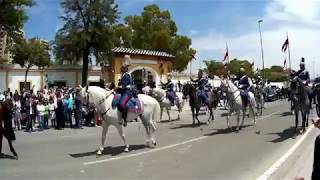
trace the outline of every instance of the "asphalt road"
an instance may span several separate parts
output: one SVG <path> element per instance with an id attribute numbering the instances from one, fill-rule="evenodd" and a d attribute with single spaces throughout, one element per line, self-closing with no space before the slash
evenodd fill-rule
<path id="1" fill-rule="evenodd" d="M 66 129 L 62 131 L 51 130 L 31 133 L 21 132 L 16 132 L 17 140 L 13 143 L 19 155 L 19 160 L 8 159 L 0 159 L 0 179 L 125 179 L 247 179 L 255 179 L 261 175 L 291 147 L 301 136 L 295 137 L 293 128 L 294 122 L 293 116 L 288 114 L 289 106 L 288 101 L 277 101 L 275 102 L 267 103 L 263 115 L 259 117 L 257 123 L 254 127 L 250 119 L 245 119 L 245 126 L 239 133 L 226 129 L 226 117 L 222 117 L 224 110 L 215 110 L 215 121 L 209 125 L 204 124 L 199 127 L 193 127 L 189 107 L 185 107 L 180 121 L 157 123 L 156 139 L 158 144 L 156 148 L 152 149 L 145 147 L 145 133 L 141 123 L 130 123 L 125 130 L 127 140 L 130 144 L 131 151 L 127 153 L 123 152 L 124 146 L 115 128 L 110 128 L 106 143 L 106 148 L 102 156 L 97 158 L 95 154 L 100 139 L 101 127 L 86 128 L 82 130 L 76 129 Z M 11 154 L 6 142 L 4 142 L 3 153 Z M 203 114 L 200 118 L 204 123 L 208 117 Z M 282 170 L 284 174 L 290 172 L 290 168 Z M 236 125 L 236 119 L 231 117 L 232 124 Z M 281 179 L 287 176 L 281 175 Z"/>

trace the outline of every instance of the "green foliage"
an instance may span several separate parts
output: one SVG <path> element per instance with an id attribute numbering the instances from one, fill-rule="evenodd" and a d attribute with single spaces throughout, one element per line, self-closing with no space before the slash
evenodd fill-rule
<path id="1" fill-rule="evenodd" d="M 33 66 L 43 67 L 51 65 L 50 64 L 50 55 L 47 48 L 44 46 L 38 38 L 33 38 L 29 40 L 24 40 L 19 42 L 14 45 L 13 54 L 13 63 L 18 64 L 23 67 L 29 68 Z"/>
<path id="2" fill-rule="evenodd" d="M 16 36 L 16 32 L 20 31 L 23 27 L 24 23 L 27 19 L 28 18 L 25 12 L 26 7 L 29 7 L 35 4 L 33 0 L 0 0 L 0 30 L 2 27 L 2 30 L 6 32 L 9 36 L 15 39 L 16 38 L 20 38 L 20 36 Z"/>
<path id="3" fill-rule="evenodd" d="M 26 87 L 27 78 L 29 70 L 32 66 L 45 67 L 50 65 L 50 55 L 46 46 L 37 38 L 33 38 L 29 40 L 19 40 L 21 41 L 15 43 L 12 50 L 13 54 L 13 63 L 18 64 L 21 66 L 26 68 L 25 78 L 25 82 L 24 84 Z"/>
<path id="4" fill-rule="evenodd" d="M 246 73 L 249 77 L 253 77 L 254 75 L 254 73 L 252 69 L 252 65 L 249 61 L 245 60 L 232 59 L 228 65 L 224 65 L 222 62 L 214 60 L 208 61 L 205 62 L 207 67 L 207 70 L 211 76 L 214 75 L 220 76 L 222 75 L 226 75 L 228 70 L 231 72 L 229 73 L 237 76 L 240 74 L 240 68 L 242 67 L 244 68 Z"/>
<path id="5" fill-rule="evenodd" d="M 281 66 L 272 66 L 271 68 L 267 68 L 261 71 L 261 74 L 265 73 L 265 75 L 266 79 L 270 81 L 271 82 L 279 82 L 288 81 L 288 75 L 286 71 L 285 72 Z"/>
<path id="6" fill-rule="evenodd" d="M 195 50 L 191 48 L 191 39 L 186 36 L 177 35 L 177 27 L 175 23 L 171 18 L 169 11 L 161 11 L 157 5 L 153 4 L 154 5 L 148 5 L 144 7 L 144 10 L 141 15 L 137 16 L 128 16 L 124 18 L 125 24 L 114 26 L 114 30 L 117 38 L 114 40 L 116 46 L 121 46 L 120 37 L 121 37 L 123 41 L 123 46 L 133 48 L 141 49 L 145 49 L 168 52 L 176 56 L 175 60 L 173 64 L 173 69 L 178 71 L 182 71 L 186 68 L 188 64 L 192 59 L 196 52 Z"/>
<path id="7" fill-rule="evenodd" d="M 237 76 L 240 74 L 240 68 L 242 67 L 244 68 L 246 73 L 249 77 L 253 77 L 254 75 L 254 73 L 252 69 L 252 65 L 249 61 L 245 60 L 243 60 L 233 59 L 233 61 L 232 59 L 228 65 L 228 69 L 229 69 L 231 74 L 233 74 Z"/>
<path id="8" fill-rule="evenodd" d="M 114 36 L 113 25 L 117 22 L 118 14 L 117 5 L 114 4 L 114 0 L 64 0 L 60 3 L 65 13 L 62 18 L 66 24 L 57 32 L 55 39 L 54 53 L 60 61 L 78 62 L 79 60 L 83 60 L 82 86 L 86 85 L 87 81 L 88 71 L 89 56 L 93 54 L 98 62 L 104 62 L 111 59 Z"/>
<path id="9" fill-rule="evenodd" d="M 205 61 L 205 63 L 207 67 L 206 69 L 210 76 L 211 76 L 215 75 L 220 77 L 221 75 L 225 75 L 226 71 L 224 64 L 222 62 L 214 60 L 208 60 L 210 61 Z"/>

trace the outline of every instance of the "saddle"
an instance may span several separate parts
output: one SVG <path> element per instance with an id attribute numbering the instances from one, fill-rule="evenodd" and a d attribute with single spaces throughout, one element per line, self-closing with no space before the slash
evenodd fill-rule
<path id="1" fill-rule="evenodd" d="M 242 101 L 244 105 L 244 106 L 248 106 L 249 100 L 249 98 L 248 91 L 244 90 L 240 90 L 240 95 L 242 99 Z"/>
<path id="2" fill-rule="evenodd" d="M 141 100 L 137 97 L 131 97 L 128 101 L 126 105 L 126 111 L 129 112 L 142 114 L 143 112 L 143 108 Z M 121 94 L 116 94 L 113 99 L 112 102 L 112 108 L 116 108 L 120 102 Z"/>

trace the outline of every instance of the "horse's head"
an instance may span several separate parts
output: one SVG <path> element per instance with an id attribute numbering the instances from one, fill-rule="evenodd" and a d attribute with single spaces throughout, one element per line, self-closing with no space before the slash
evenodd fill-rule
<path id="1" fill-rule="evenodd" d="M 150 94 L 151 90 L 150 86 L 146 86 L 142 88 L 142 92 L 145 94 Z"/>
<path id="2" fill-rule="evenodd" d="M 80 97 L 80 99 L 83 105 L 87 105 L 90 104 L 89 93 L 89 86 L 82 87 L 80 86 L 78 90 Z"/>
<path id="3" fill-rule="evenodd" d="M 187 84 L 183 86 L 182 91 L 183 95 L 183 99 L 186 99 L 188 95 L 189 97 L 191 95 L 194 90 L 195 92 L 195 87 L 191 84 Z"/>

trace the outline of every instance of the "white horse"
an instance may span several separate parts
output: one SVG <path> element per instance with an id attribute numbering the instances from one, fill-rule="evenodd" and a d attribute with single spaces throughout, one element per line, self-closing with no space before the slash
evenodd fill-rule
<path id="1" fill-rule="evenodd" d="M 171 121 L 170 111 L 171 107 L 171 103 L 169 99 L 166 96 L 166 91 L 162 89 L 158 88 L 153 88 L 153 89 L 148 86 L 147 86 L 142 89 L 143 93 L 150 95 L 156 99 L 157 99 L 160 104 L 161 111 L 160 115 L 160 119 L 159 123 L 162 120 L 163 108 L 165 108 L 167 112 L 168 118 L 169 116 L 169 121 Z M 180 92 L 176 92 L 177 100 L 176 104 L 178 108 L 178 120 L 180 120 L 180 114 L 182 111 L 184 104 L 183 98 L 183 94 Z"/>
<path id="2" fill-rule="evenodd" d="M 244 104 L 240 95 L 240 91 L 228 78 L 225 82 L 224 80 L 221 81 L 223 86 L 227 88 L 228 95 L 229 99 L 228 101 L 229 105 L 229 110 L 227 118 L 227 124 L 228 128 L 230 128 L 229 123 L 229 119 L 232 113 L 235 112 L 237 115 L 237 131 L 240 130 L 244 123 L 244 119 L 246 115 L 246 108 Z M 248 92 L 249 100 L 248 106 L 250 110 L 250 113 L 253 118 L 254 124 L 256 124 L 255 110 L 256 104 L 254 96 L 252 92 Z M 243 115 L 241 125 L 241 127 L 239 123 L 240 121 L 240 114 L 242 110 Z"/>
<path id="3" fill-rule="evenodd" d="M 115 95 L 113 91 L 103 89 L 99 87 L 93 86 L 86 87 L 81 89 L 81 95 L 82 103 L 87 104 L 89 103 L 94 105 L 97 111 L 101 116 L 103 120 L 102 128 L 101 144 L 98 151 L 97 150 L 97 155 L 101 155 L 104 149 L 104 145 L 106 137 L 107 132 L 110 125 L 112 125 L 116 127 L 124 143 L 125 147 L 124 151 L 127 152 L 129 151 L 129 146 L 126 141 L 125 135 L 123 131 L 123 125 L 122 127 L 123 120 L 120 111 L 117 110 L 117 108 L 112 108 L 112 101 Z M 128 112 L 127 119 L 129 121 L 140 117 L 141 120 L 145 128 L 147 136 L 147 146 L 152 147 L 150 143 L 151 142 L 153 146 L 156 146 L 156 142 L 154 137 L 154 133 L 156 129 L 154 123 L 156 121 L 160 118 L 160 106 L 158 102 L 153 98 L 149 96 L 143 94 L 139 94 L 138 97 L 141 102 L 141 106 L 143 106 L 143 113 Z"/>

